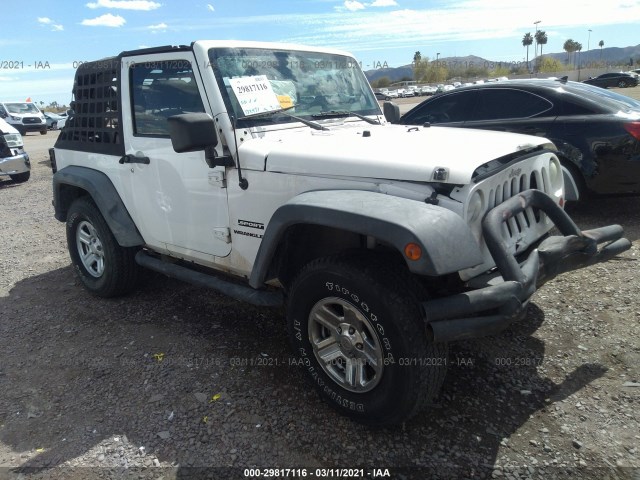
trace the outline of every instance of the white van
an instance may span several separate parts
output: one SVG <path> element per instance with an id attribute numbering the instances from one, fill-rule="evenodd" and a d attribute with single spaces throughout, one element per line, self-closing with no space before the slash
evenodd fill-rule
<path id="1" fill-rule="evenodd" d="M 34 131 L 38 131 L 43 135 L 47 134 L 47 127 L 46 120 L 43 114 L 35 104 L 31 102 L 0 102 L 0 118 L 4 119 L 9 124 L 16 128 L 21 135 Z"/>
<path id="2" fill-rule="evenodd" d="M 7 176 L 16 183 L 26 182 L 30 176 L 30 160 L 28 155 L 24 150 L 23 140 L 21 135 L 16 129 L 0 118 L 0 179 Z"/>

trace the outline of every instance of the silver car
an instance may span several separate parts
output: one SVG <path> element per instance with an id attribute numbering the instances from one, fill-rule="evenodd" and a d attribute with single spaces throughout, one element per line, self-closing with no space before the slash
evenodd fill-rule
<path id="1" fill-rule="evenodd" d="M 21 134 L 13 127 L 0 118 L 0 179 L 8 176 L 13 182 L 20 183 L 27 181 L 30 177 L 30 172 L 31 168 L 28 154 L 24 150 L 23 140 Z"/>

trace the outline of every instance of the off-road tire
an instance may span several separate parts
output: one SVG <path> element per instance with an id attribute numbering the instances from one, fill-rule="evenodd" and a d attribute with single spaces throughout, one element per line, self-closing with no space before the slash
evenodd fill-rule
<path id="1" fill-rule="evenodd" d="M 295 353 L 321 397 L 335 409 L 361 423 L 379 426 L 397 424 L 409 419 L 438 394 L 445 378 L 448 348 L 446 344 L 434 344 L 428 339 L 419 303 L 426 295 L 405 267 L 381 260 L 370 254 L 349 254 L 322 258 L 311 262 L 301 270 L 292 283 L 287 302 L 287 318 L 289 338 Z M 374 386 L 369 391 L 351 391 L 334 379 L 334 373 L 327 371 L 327 365 L 320 362 L 312 345 L 317 331 L 317 320 L 310 321 L 310 315 L 319 304 L 343 313 L 349 311 L 349 318 L 362 314 L 366 322 L 360 324 L 364 331 L 373 332 L 377 338 L 370 338 L 368 344 L 382 345 L 382 372 Z M 332 336 L 342 329 L 327 330 Z M 337 335 L 341 340 L 335 344 L 341 348 L 343 336 Z M 337 368 L 334 362 L 330 368 Z M 347 355 L 353 355 L 352 349 Z"/>
<path id="2" fill-rule="evenodd" d="M 18 183 L 22 183 L 28 181 L 30 177 L 30 171 L 26 171 L 28 172 L 23 172 L 18 174 L 14 174 L 10 175 L 10 178 L 13 182 Z"/>
<path id="3" fill-rule="evenodd" d="M 86 289 L 98 296 L 107 298 L 122 295 L 134 290 L 137 285 L 140 269 L 135 260 L 135 255 L 138 249 L 134 247 L 120 247 L 98 208 L 89 197 L 80 197 L 71 204 L 68 212 L 66 226 L 67 245 L 73 266 L 80 280 Z M 101 269 L 97 266 L 99 262 L 88 259 L 83 262 L 80 251 L 91 253 L 87 251 L 89 243 L 95 250 L 94 258 L 102 257 Z"/>

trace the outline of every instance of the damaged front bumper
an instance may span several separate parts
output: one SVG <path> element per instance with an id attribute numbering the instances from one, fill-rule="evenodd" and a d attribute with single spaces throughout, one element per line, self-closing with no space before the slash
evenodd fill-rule
<path id="1" fill-rule="evenodd" d="M 623 228 L 617 224 L 581 232 L 565 211 L 556 204 L 548 195 L 538 190 L 527 190 L 507 200 L 488 212 L 483 221 L 483 235 L 488 248 L 502 277 L 501 283 L 443 298 L 422 302 L 428 331 L 434 342 L 445 342 L 496 334 L 524 315 L 529 299 L 539 287 L 559 274 L 605 261 L 630 248 L 631 242 L 623 237 Z M 562 235 L 548 237 L 529 253 L 528 257 L 521 263 L 509 252 L 502 236 L 503 223 L 522 212 L 529 207 L 543 211 L 555 225 Z"/>

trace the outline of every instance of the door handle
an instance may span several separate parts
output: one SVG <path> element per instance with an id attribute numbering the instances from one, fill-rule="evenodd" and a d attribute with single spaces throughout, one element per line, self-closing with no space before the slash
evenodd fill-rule
<path id="1" fill-rule="evenodd" d="M 120 158 L 119 163 L 122 164 L 138 163 L 141 164 L 149 164 L 150 162 L 150 158 L 142 155 L 135 154 L 137 155 L 126 155 Z"/>

